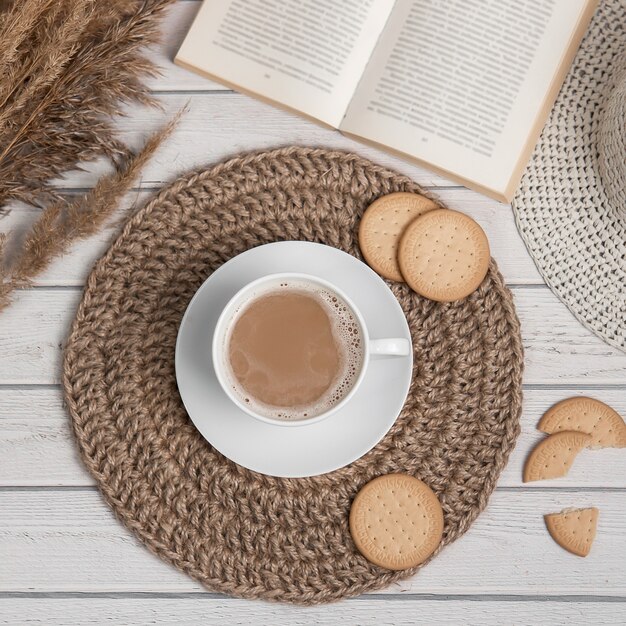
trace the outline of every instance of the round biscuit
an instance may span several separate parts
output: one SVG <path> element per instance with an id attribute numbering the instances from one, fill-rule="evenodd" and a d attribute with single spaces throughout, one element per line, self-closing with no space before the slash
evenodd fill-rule
<path id="1" fill-rule="evenodd" d="M 441 542 L 444 524 L 443 513 L 439 500 L 433 491 L 421 480 L 405 474 L 389 474 L 377 478 L 369 482 L 360 490 L 352 504 L 349 521 L 351 535 L 358 550 L 366 559 L 378 566 L 393 570 L 402 570 L 420 565 L 434 552 Z"/>
<path id="2" fill-rule="evenodd" d="M 543 416 L 537 426 L 538 430 L 551 434 L 565 430 L 583 432 L 592 435 L 591 447 L 609 447 L 626 448 L 626 424 L 622 418 L 613 408 L 598 400 L 588 397 L 579 396 L 560 401 L 549 409 Z"/>
<path id="3" fill-rule="evenodd" d="M 380 197 L 369 206 L 362 217 L 359 228 L 359 246 L 366 261 L 371 268 L 385 278 L 400 282 L 404 282 L 397 260 L 398 245 L 402 234 L 406 228 L 412 221 L 426 212 L 438 208 L 437 203 L 419 194 L 404 192 L 396 192 Z"/>
<path id="4" fill-rule="evenodd" d="M 398 256 L 398 261 L 401 272 L 409 286 L 419 294 L 435 301 L 448 302 L 464 298 L 477 289 L 487 274 L 490 261 L 490 252 L 488 240 L 483 230 L 475 221 L 465 214 L 447 209 L 438 209 L 421 215 L 407 227 L 400 241 Z"/>
<path id="5" fill-rule="evenodd" d="M 582 449 L 591 445 L 592 439 L 591 435 L 584 433 L 572 431 L 560 431 L 550 435 L 538 443 L 526 459 L 523 471 L 523 483 L 561 477 L 566 475 L 571 467 L 577 455 Z"/>

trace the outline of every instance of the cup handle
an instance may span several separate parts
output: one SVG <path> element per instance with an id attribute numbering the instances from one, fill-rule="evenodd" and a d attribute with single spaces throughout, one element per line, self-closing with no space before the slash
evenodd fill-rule
<path id="1" fill-rule="evenodd" d="M 406 338 L 388 338 L 386 339 L 380 339 L 370 340 L 369 345 L 369 349 L 372 356 L 377 355 L 406 356 L 410 354 L 411 344 Z"/>

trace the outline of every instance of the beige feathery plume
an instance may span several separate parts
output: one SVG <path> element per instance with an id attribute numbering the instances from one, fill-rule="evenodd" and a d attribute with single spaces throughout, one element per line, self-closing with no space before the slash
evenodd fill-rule
<path id="1" fill-rule="evenodd" d="M 9 84 L 13 79 L 13 68 L 20 59 L 20 47 L 29 37 L 37 26 L 37 23 L 43 12 L 49 8 L 55 0 L 23 0 L 19 2 L 6 3 L 5 13 L 0 30 L 0 76 L 7 76 Z"/>
<path id="2" fill-rule="evenodd" d="M 22 242 L 21 249 L 9 271 L 4 283 L 0 288 L 0 310 L 8 304 L 10 293 L 13 289 L 26 287 L 30 285 L 35 277 L 45 269 L 53 259 L 66 252 L 75 241 L 89 237 L 97 233 L 117 209 L 120 199 L 131 187 L 142 169 L 161 144 L 172 132 L 179 120 L 182 110 L 165 127 L 154 133 L 137 153 L 133 154 L 123 168 L 101 178 L 92 190 L 68 202 L 62 201 L 49 205 L 35 222 Z"/>
<path id="3" fill-rule="evenodd" d="M 55 189 L 49 182 L 82 163 L 103 156 L 120 163 L 129 153 L 116 137 L 112 116 L 121 115 L 121 105 L 127 101 L 154 105 L 155 101 L 141 80 L 144 76 L 155 74 L 155 68 L 144 56 L 145 46 L 158 38 L 158 18 L 173 0 L 145 0 L 141 2 L 131 1 L 125 11 L 116 4 L 98 3 L 98 9 L 86 28 L 89 33 L 71 58 L 65 63 L 56 80 L 41 91 L 37 97 L 23 102 L 21 107 L 10 119 L 9 128 L 0 129 L 0 208 L 13 199 L 39 205 L 55 197 Z M 37 35 L 41 44 L 52 52 L 52 45 L 45 43 L 45 32 Z M 57 0 L 65 3 L 66 8 L 77 0 Z M 36 71 L 26 84 L 38 80 Z M 0 76 L 0 84 L 7 80 Z"/>
<path id="4" fill-rule="evenodd" d="M 146 46 L 158 40 L 159 19 L 172 0 L 0 0 L 0 213 L 8 211 L 15 200 L 40 208 L 44 211 L 26 235 L 13 263 L 8 262 L 4 235 L 0 243 L 0 309 L 6 306 L 11 289 L 32 283 L 33 278 L 76 239 L 96 232 L 116 207 L 123 193 L 137 176 L 139 170 L 171 129 L 172 125 L 152 137 L 137 155 L 118 137 L 115 122 L 127 103 L 158 104 L 143 82 L 144 77 L 156 75 L 156 68 L 145 56 Z M 79 197 L 66 197 L 52 181 L 102 156 L 115 166 L 114 173 L 102 178 L 90 192 Z"/>
<path id="5" fill-rule="evenodd" d="M 0 97 L 0 136 L 9 120 L 14 120 L 19 111 L 35 99 L 37 95 L 55 83 L 67 64 L 79 49 L 81 40 L 95 12 L 95 0 L 72 0 L 68 5 L 68 12 L 58 28 L 51 28 L 45 31 L 43 40 L 19 75 L 15 77 L 13 88 L 6 89 L 7 93 Z"/>

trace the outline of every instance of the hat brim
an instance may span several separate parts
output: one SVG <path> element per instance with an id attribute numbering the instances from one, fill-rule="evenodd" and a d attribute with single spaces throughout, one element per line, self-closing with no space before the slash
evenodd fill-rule
<path id="1" fill-rule="evenodd" d="M 609 344 L 626 352 L 626 220 L 610 203 L 597 172 L 597 135 L 603 107 L 620 73 L 616 71 L 626 54 L 626 15 L 622 0 L 604 0 L 598 9 L 558 97 L 513 200 L 512 205 L 518 227 L 529 251 L 546 283 L 582 323 Z"/>

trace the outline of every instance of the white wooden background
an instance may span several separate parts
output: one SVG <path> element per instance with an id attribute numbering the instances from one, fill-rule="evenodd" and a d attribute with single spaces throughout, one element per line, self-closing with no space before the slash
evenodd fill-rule
<path id="1" fill-rule="evenodd" d="M 606 345 L 581 326 L 543 284 L 516 231 L 510 208 L 457 186 L 437 176 L 222 87 L 176 67 L 170 61 L 200 4 L 194 0 L 179 0 L 165 20 L 164 44 L 153 52 L 164 73 L 150 84 L 169 113 L 188 103 L 189 109 L 174 136 L 145 170 L 141 184 L 128 196 L 124 211 L 188 168 L 215 163 L 237 152 L 296 143 L 350 149 L 410 175 L 421 184 L 435 190 L 447 204 L 471 215 L 485 228 L 498 263 L 514 293 L 521 321 L 526 354 L 522 435 L 488 507 L 469 532 L 417 576 L 378 593 L 322 607 L 302 608 L 237 600 L 206 591 L 184 575 L 150 554 L 115 520 L 76 456 L 59 386 L 61 346 L 78 303 L 86 274 L 109 243 L 114 227 L 75 248 L 40 277 L 35 288 L 18 293 L 14 305 L 0 315 L 0 624 L 290 624 L 422 624 L 626 623 L 626 451 L 584 451 L 566 478 L 523 486 L 520 472 L 526 453 L 541 436 L 534 428 L 542 412 L 557 400 L 581 393 L 598 397 L 626 415 L 626 355 Z M 590 556 L 583 560 L 565 552 L 551 540 L 543 524 L 542 514 L 591 504 L 600 508 L 598 534 Z M 163 123 L 166 116 L 160 111 L 135 109 L 120 124 L 127 141 L 138 144 L 147 132 Z M 102 167 L 94 167 L 59 183 L 62 187 L 79 190 L 91 186 Z M 33 212 L 18 208 L 0 223 L 1 230 L 24 226 L 35 217 Z"/>

